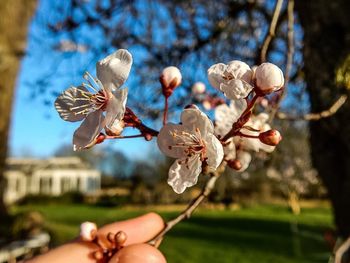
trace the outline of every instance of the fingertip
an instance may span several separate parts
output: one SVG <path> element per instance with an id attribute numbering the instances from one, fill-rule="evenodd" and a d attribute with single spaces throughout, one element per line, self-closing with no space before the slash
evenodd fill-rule
<path id="1" fill-rule="evenodd" d="M 163 228 L 165 225 L 163 218 L 158 214 L 154 212 L 150 212 L 144 215 L 145 219 L 145 220 L 149 220 L 153 222 L 153 224 L 158 225 L 158 226 Z"/>
<path id="2" fill-rule="evenodd" d="M 129 220 L 113 223 L 105 226 L 100 229 L 98 235 L 101 236 L 106 235 L 110 232 L 115 233 L 122 231 L 126 233 L 127 239 L 125 245 L 129 245 L 137 243 L 142 243 L 146 242 L 151 239 L 163 229 L 165 224 L 162 218 L 158 214 L 151 212 L 144 215 Z"/>
<path id="3" fill-rule="evenodd" d="M 139 262 L 146 263 L 166 263 L 166 259 L 160 251 L 154 247 L 147 244 L 136 244 L 125 247 L 117 252 L 111 259 L 108 263 L 141 263 Z"/>

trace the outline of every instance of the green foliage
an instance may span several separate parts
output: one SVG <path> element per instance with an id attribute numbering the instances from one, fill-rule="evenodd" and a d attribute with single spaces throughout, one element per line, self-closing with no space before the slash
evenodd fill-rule
<path id="1" fill-rule="evenodd" d="M 169 263 L 216 262 L 222 263 L 243 262 L 277 262 L 281 263 L 300 262 L 326 262 L 330 252 L 323 238 L 323 234 L 326 229 L 332 226 L 331 212 L 328 207 L 303 209 L 303 213 L 297 217 L 293 216 L 285 206 L 267 205 L 263 206 L 256 206 L 236 211 L 198 210 L 191 219 L 181 223 L 167 234 L 160 248 L 167 258 Z M 45 206 L 38 205 L 18 207 L 14 211 L 39 210 L 47 217 L 46 225 L 52 232 L 55 246 L 65 242 L 77 236 L 79 223 L 86 220 L 93 221 L 100 225 L 136 216 L 148 212 L 144 210 L 116 209 L 110 209 L 81 205 L 68 206 L 64 205 L 51 205 Z M 166 219 L 173 218 L 179 212 L 167 212 L 157 211 Z M 296 222 L 298 223 L 298 232 L 292 229 Z"/>
<path id="2" fill-rule="evenodd" d="M 28 195 L 22 199 L 19 203 L 21 205 L 42 204 L 74 204 L 83 203 L 84 201 L 84 196 L 82 193 L 78 192 L 69 192 L 58 196 L 53 196 L 41 194 L 39 195 Z"/>

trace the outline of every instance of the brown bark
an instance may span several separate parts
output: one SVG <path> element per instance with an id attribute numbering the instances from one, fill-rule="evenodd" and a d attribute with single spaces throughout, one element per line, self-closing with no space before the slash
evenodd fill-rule
<path id="1" fill-rule="evenodd" d="M 0 4 L 0 81 L 0 136 L 1 140 L 0 147 L 0 218 L 3 219 L 6 214 L 6 208 L 3 202 L 3 193 L 5 185 L 5 181 L 3 175 L 6 157 L 7 155 L 7 145 L 13 98 L 17 75 L 21 58 L 25 52 L 26 39 L 29 21 L 33 14 L 36 6 L 36 0 L 1 0 Z"/>
<path id="2" fill-rule="evenodd" d="M 310 98 L 312 112 L 319 112 L 327 108 L 338 98 L 341 93 L 350 93 L 345 87 L 337 86 L 335 82 L 335 74 L 336 70 L 350 54 L 350 21 L 349 17 L 350 1 L 346 0 L 336 0 L 332 1 L 326 0 L 311 1 L 297 0 L 296 7 L 304 32 L 304 62 L 305 76 Z M 350 233 L 350 123 L 350 104 L 348 100 L 338 112 L 330 118 L 310 123 L 310 134 L 313 162 L 328 189 L 329 196 L 333 205 L 336 224 L 340 235 L 347 237 Z"/>

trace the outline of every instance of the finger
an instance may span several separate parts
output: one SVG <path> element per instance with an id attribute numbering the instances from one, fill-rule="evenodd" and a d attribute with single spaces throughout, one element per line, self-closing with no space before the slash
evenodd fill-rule
<path id="1" fill-rule="evenodd" d="M 106 236 L 109 232 L 116 233 L 119 231 L 125 232 L 127 236 L 127 240 L 125 244 L 126 245 L 141 243 L 147 242 L 151 239 L 164 228 L 164 222 L 162 218 L 158 214 L 154 213 L 149 213 L 142 216 L 132 219 L 118 222 L 107 225 L 98 230 L 98 235 Z"/>
<path id="2" fill-rule="evenodd" d="M 116 253 L 111 259 L 108 263 L 141 263 L 139 262 L 146 263 L 166 263 L 166 259 L 160 251 L 154 247 L 147 244 L 135 244 L 123 248 Z"/>
<path id="3" fill-rule="evenodd" d="M 103 227 L 98 231 L 98 236 L 106 235 L 110 232 L 116 233 L 119 231 L 124 231 L 128 237 L 125 245 L 145 242 L 149 240 L 159 232 L 160 232 L 164 225 L 162 218 L 158 215 L 154 213 L 150 213 L 139 217 L 124 221 L 122 221 L 110 224 Z M 88 242 L 77 241 L 75 242 L 69 243 L 52 250 L 45 254 L 37 257 L 29 262 L 34 263 L 44 263 L 48 262 L 53 263 L 65 263 L 72 262 L 91 263 L 97 261 L 92 257 L 92 253 L 98 249 L 98 246 L 92 243 Z"/>

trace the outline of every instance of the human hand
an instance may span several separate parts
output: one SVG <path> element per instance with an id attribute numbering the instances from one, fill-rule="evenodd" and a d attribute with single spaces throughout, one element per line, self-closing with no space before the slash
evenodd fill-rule
<path id="1" fill-rule="evenodd" d="M 124 231 L 127 235 L 127 239 L 124 248 L 120 249 L 109 261 L 111 263 L 166 263 L 166 259 L 159 250 L 152 246 L 144 243 L 152 238 L 163 229 L 164 223 L 162 219 L 158 214 L 153 213 L 149 213 L 133 219 L 118 222 L 106 225 L 100 228 L 97 234 L 99 237 L 103 237 L 111 232 L 115 233 L 119 231 Z M 97 262 L 92 256 L 94 251 L 98 250 L 98 246 L 94 243 L 77 240 L 66 244 L 52 250 L 47 253 L 34 258 L 27 263 L 70 263 L 68 262 L 90 263 Z"/>

